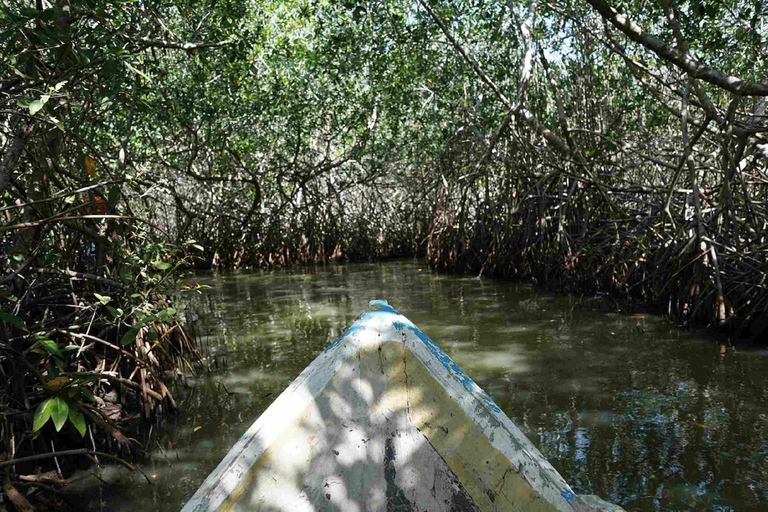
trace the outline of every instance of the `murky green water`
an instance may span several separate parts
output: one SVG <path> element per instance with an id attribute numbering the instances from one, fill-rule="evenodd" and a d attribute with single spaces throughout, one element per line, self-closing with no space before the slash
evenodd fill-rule
<path id="1" fill-rule="evenodd" d="M 440 345 L 526 433 L 578 493 L 597 494 L 632 511 L 768 511 L 768 354 L 744 351 L 721 353 L 716 342 L 671 328 L 663 319 L 651 316 L 595 313 L 587 300 L 542 295 L 530 287 L 464 277 L 436 275 L 415 262 L 374 265 L 354 265 L 271 273 L 238 273 L 197 279 L 212 287 L 201 300 L 199 329 L 209 334 L 210 350 L 218 355 L 221 370 L 200 379 L 183 401 L 190 410 L 176 423 L 177 428 L 152 437 L 153 458 L 143 466 L 154 485 L 121 469 L 103 472 L 103 479 L 120 483 L 119 487 L 91 487 L 89 510 L 99 510 L 99 500 L 105 510 L 178 510 L 244 431 L 305 366 L 362 313 L 371 298 L 386 299 Z"/>

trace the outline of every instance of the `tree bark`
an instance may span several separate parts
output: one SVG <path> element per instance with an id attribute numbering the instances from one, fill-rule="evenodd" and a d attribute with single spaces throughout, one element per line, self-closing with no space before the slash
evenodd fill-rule
<path id="1" fill-rule="evenodd" d="M 23 149 L 33 130 L 33 125 L 25 122 L 21 127 L 11 147 L 0 162 L 0 196 L 2 196 L 11 180 L 11 174 L 16 163 Z"/>

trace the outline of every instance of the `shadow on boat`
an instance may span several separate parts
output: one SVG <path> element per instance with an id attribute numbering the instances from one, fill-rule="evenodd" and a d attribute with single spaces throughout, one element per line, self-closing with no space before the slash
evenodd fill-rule
<path id="1" fill-rule="evenodd" d="M 373 301 L 370 309 L 318 358 L 287 388 L 240 440 L 185 507 L 185 511 L 217 510 L 368 511 L 467 511 L 494 510 L 558 511 L 621 510 L 594 497 L 577 497 L 563 479 L 493 401 L 427 336 L 383 301 Z M 590 499 L 594 498 L 599 508 L 592 507 Z"/>
<path id="2" fill-rule="evenodd" d="M 469 424 L 460 425 L 453 421 L 449 411 L 441 411 L 434 391 L 408 377 L 408 363 L 417 364 L 400 343 L 389 342 L 371 350 L 361 351 L 338 369 L 328 384 L 276 438 L 237 485 L 227 503 L 234 510 L 316 510 L 345 512 L 382 510 L 393 511 L 432 510 L 480 511 L 464 488 L 459 478 L 412 420 L 413 413 L 430 420 L 425 422 L 428 429 L 446 438 L 447 444 L 460 445 L 468 435 Z M 496 497 L 490 488 L 485 495 Z"/>

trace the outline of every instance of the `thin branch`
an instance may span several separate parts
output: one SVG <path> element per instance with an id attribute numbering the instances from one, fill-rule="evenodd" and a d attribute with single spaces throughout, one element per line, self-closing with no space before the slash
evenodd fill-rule
<path id="1" fill-rule="evenodd" d="M 143 47 L 149 48 L 150 47 L 158 48 L 177 49 L 188 51 L 192 51 L 211 48 L 218 48 L 230 45 L 235 41 L 227 40 L 215 43 L 179 43 L 158 39 L 126 37 L 129 40 Z"/>
<path id="2" fill-rule="evenodd" d="M 33 124 L 26 124 L 21 127 L 20 132 L 15 139 L 13 144 L 0 163 L 0 197 L 4 192 L 11 180 L 11 174 L 14 166 L 33 130 Z"/>
<path id="3" fill-rule="evenodd" d="M 491 88 L 504 105 L 511 110 L 512 106 L 510 102 L 491 79 L 484 73 L 478 64 L 471 55 L 469 55 L 454 37 L 442 21 L 432 9 L 425 0 L 419 0 L 419 3 L 424 7 L 441 30 L 454 47 L 470 65 L 475 72 L 486 85 Z"/>
<path id="4" fill-rule="evenodd" d="M 92 280 L 103 283 L 116 288 L 125 289 L 125 286 L 118 282 L 89 273 L 77 272 L 69 270 L 57 269 L 36 269 L 37 272 L 52 273 L 58 273 L 68 277 L 87 280 Z"/>
<path id="5" fill-rule="evenodd" d="M 70 191 L 62 191 L 48 198 L 20 204 L 16 204 L 0 208 L 0 212 L 12 209 L 16 209 L 37 204 L 53 201 L 64 197 L 68 197 L 80 193 L 104 186 L 112 184 L 122 183 L 126 181 L 125 179 L 119 179 L 98 183 Z"/>
<path id="6" fill-rule="evenodd" d="M 13 225 L 0 227 L 0 232 L 3 232 L 15 230 L 27 229 L 50 223 L 51 222 L 57 222 L 81 219 L 128 219 L 141 220 L 130 216 L 118 215 L 97 215 L 86 215 L 66 216 L 52 217 L 38 221 L 26 223 L 22 223 Z"/>
<path id="7" fill-rule="evenodd" d="M 111 382 L 119 383 L 137 390 L 142 391 L 143 389 L 141 385 L 131 380 L 109 374 L 110 373 L 90 372 L 67 372 L 61 374 L 67 376 L 83 377 L 92 376 L 97 376 L 101 379 L 105 379 Z M 146 388 L 147 394 L 151 396 L 159 401 L 163 401 L 163 396 L 159 393 L 152 389 Z M 170 392 L 167 393 L 170 397 Z"/>
<path id="8" fill-rule="evenodd" d="M 43 459 L 75 455 L 89 455 L 102 457 L 113 460 L 124 466 L 131 471 L 138 469 L 145 477 L 150 485 L 152 482 L 140 467 L 116 456 L 102 452 L 85 449 L 74 449 L 55 452 L 51 452 L 24 457 L 0 462 L 0 468 Z"/>

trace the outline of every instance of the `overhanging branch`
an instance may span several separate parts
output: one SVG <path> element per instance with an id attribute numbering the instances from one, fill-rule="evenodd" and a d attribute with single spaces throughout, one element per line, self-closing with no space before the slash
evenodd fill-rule
<path id="1" fill-rule="evenodd" d="M 149 47 L 173 49 L 177 49 L 189 51 L 212 48 L 216 48 L 226 46 L 232 44 L 233 41 L 229 40 L 213 43 L 186 43 L 174 42 L 158 39 L 127 37 L 127 39 L 138 45 L 145 47 Z"/>
<path id="2" fill-rule="evenodd" d="M 625 15 L 619 13 L 603 0 L 585 0 L 591 5 L 606 19 L 631 39 L 652 51 L 660 57 L 680 68 L 691 76 L 710 83 L 730 92 L 744 96 L 768 96 L 768 84 L 747 81 L 734 76 L 729 76 L 715 70 L 671 47 L 661 39 L 645 31 Z"/>

